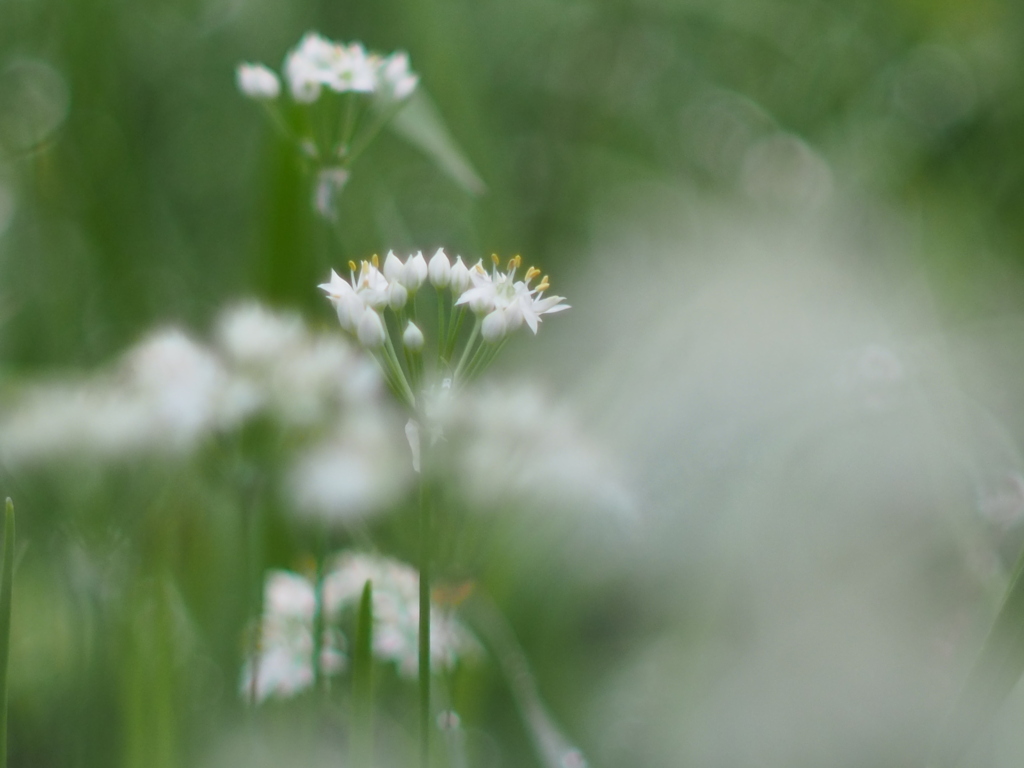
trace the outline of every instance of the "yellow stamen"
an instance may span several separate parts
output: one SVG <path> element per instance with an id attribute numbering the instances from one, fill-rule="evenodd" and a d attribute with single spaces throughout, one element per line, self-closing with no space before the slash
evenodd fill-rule
<path id="1" fill-rule="evenodd" d="M 357 271 L 357 267 L 354 261 L 350 260 L 349 259 L 348 266 L 350 267 L 350 271 L 354 273 L 355 272 Z"/>
<path id="2" fill-rule="evenodd" d="M 500 259 L 496 253 L 492 253 L 491 258 L 492 261 L 495 266 L 498 266 L 500 263 Z"/>
<path id="3" fill-rule="evenodd" d="M 532 266 L 527 269 L 524 280 L 528 283 L 534 278 L 540 275 L 542 271 Z"/>
<path id="4" fill-rule="evenodd" d="M 372 264 L 374 267 L 379 269 L 380 264 L 379 263 L 379 257 L 376 253 L 372 255 L 371 260 Z"/>
<path id="5" fill-rule="evenodd" d="M 545 275 L 542 279 L 536 290 L 539 292 L 542 292 L 550 287 L 549 276 Z"/>

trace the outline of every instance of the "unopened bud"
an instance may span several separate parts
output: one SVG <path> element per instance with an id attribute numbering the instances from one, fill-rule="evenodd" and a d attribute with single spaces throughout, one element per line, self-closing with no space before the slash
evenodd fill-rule
<path id="1" fill-rule="evenodd" d="M 451 265 L 449 260 L 443 249 L 439 248 L 429 262 L 428 267 L 428 273 L 431 284 L 437 288 L 441 288 L 445 287 L 449 284 L 451 275 Z"/>
<path id="2" fill-rule="evenodd" d="M 400 259 L 390 250 L 385 259 L 382 270 L 385 277 L 389 282 L 401 281 L 401 277 L 404 271 L 404 266 Z"/>
<path id="3" fill-rule="evenodd" d="M 469 271 L 459 255 L 450 270 L 449 283 L 453 296 L 457 298 L 468 289 L 471 281 Z"/>
<path id="4" fill-rule="evenodd" d="M 410 292 L 415 292 L 423 283 L 426 279 L 428 274 L 428 266 L 421 252 L 417 252 L 414 256 L 410 257 L 407 261 L 404 268 L 404 273 L 400 279 Z"/>
<path id="5" fill-rule="evenodd" d="M 403 343 L 405 347 L 411 351 L 419 352 L 424 348 L 425 339 L 421 330 L 410 320 L 403 334 Z"/>
<path id="6" fill-rule="evenodd" d="M 495 309 L 486 316 L 483 321 L 481 327 L 481 334 L 484 340 L 490 343 L 497 342 L 505 336 L 507 329 L 507 322 L 503 310 L 499 309 Z"/>
<path id="7" fill-rule="evenodd" d="M 388 290 L 389 294 L 389 299 L 388 303 L 391 308 L 396 311 L 404 307 L 408 299 L 408 290 L 399 282 L 390 283 Z"/>
<path id="8" fill-rule="evenodd" d="M 374 310 L 367 308 L 362 314 L 357 327 L 357 338 L 362 345 L 368 348 L 375 349 L 383 345 L 386 337 L 386 333 L 383 322 L 379 314 Z"/>

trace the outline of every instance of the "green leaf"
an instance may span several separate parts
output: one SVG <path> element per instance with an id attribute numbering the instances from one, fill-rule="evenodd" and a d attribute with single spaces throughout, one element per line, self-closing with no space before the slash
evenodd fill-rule
<path id="1" fill-rule="evenodd" d="M 486 186 L 449 132 L 436 106 L 420 86 L 407 100 L 388 123 L 389 128 L 402 138 L 422 151 L 434 161 L 438 167 L 469 193 L 479 195 L 486 191 Z"/>
<path id="2" fill-rule="evenodd" d="M 358 610 L 353 653 L 353 698 L 352 709 L 353 715 L 351 739 L 351 763 L 358 768 L 372 765 L 373 743 L 372 635 L 373 622 L 372 599 L 372 582 L 368 579 L 364 586 Z"/>
<path id="3" fill-rule="evenodd" d="M 1008 696 L 1024 672 L 1024 551 L 1018 559 L 1000 610 L 968 676 L 939 739 L 933 760 L 933 765 L 951 767 L 957 765 Z"/>

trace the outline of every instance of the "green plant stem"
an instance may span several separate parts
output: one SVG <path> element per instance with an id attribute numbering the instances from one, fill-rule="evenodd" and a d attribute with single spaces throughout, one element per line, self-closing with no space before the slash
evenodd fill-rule
<path id="1" fill-rule="evenodd" d="M 421 448 L 420 487 L 420 534 L 421 544 L 419 586 L 418 665 L 420 705 L 420 768 L 429 768 L 430 757 L 431 708 L 430 631 L 430 580 L 432 545 L 431 526 L 431 502 L 427 480 L 429 467 L 427 460 L 428 450 L 425 442 Z"/>
<path id="2" fill-rule="evenodd" d="M 15 542 L 15 514 L 12 500 L 7 497 L 5 510 L 2 574 L 0 584 L 0 768 L 7 768 L 7 715 L 8 697 L 7 676 L 9 659 L 13 578 Z"/>
<path id="3" fill-rule="evenodd" d="M 482 321 L 477 317 L 470 335 L 459 361 L 458 365 L 453 374 L 453 383 L 457 382 L 465 366 L 479 334 Z"/>
<path id="4" fill-rule="evenodd" d="M 464 306 L 454 306 L 454 296 L 450 319 L 448 337 L 446 341 L 443 359 L 448 362 L 454 353 L 454 349 L 462 324 L 466 311 Z"/>

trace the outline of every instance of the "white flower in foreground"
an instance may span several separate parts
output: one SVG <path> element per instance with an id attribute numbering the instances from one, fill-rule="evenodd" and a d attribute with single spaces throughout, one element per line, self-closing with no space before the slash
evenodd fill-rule
<path id="1" fill-rule="evenodd" d="M 460 256 L 458 256 L 450 271 L 450 287 L 453 296 L 459 297 L 471 286 L 470 271 Z"/>
<path id="2" fill-rule="evenodd" d="M 397 561 L 367 554 L 347 552 L 339 555 L 325 576 L 323 584 L 323 601 L 329 616 L 348 609 L 355 610 L 367 580 L 372 581 L 374 622 L 373 651 L 378 658 L 396 663 L 399 673 L 408 678 L 415 678 L 418 670 L 417 644 L 419 611 L 418 597 L 419 577 L 415 569 Z M 433 670 L 453 667 L 461 657 L 477 655 L 480 651 L 479 644 L 470 632 L 448 611 L 431 606 L 431 666 Z"/>
<path id="3" fill-rule="evenodd" d="M 236 70 L 236 80 L 239 90 L 245 95 L 254 99 L 275 99 L 279 96 L 281 87 L 280 82 L 276 74 L 264 65 L 259 64 L 241 63 Z"/>

